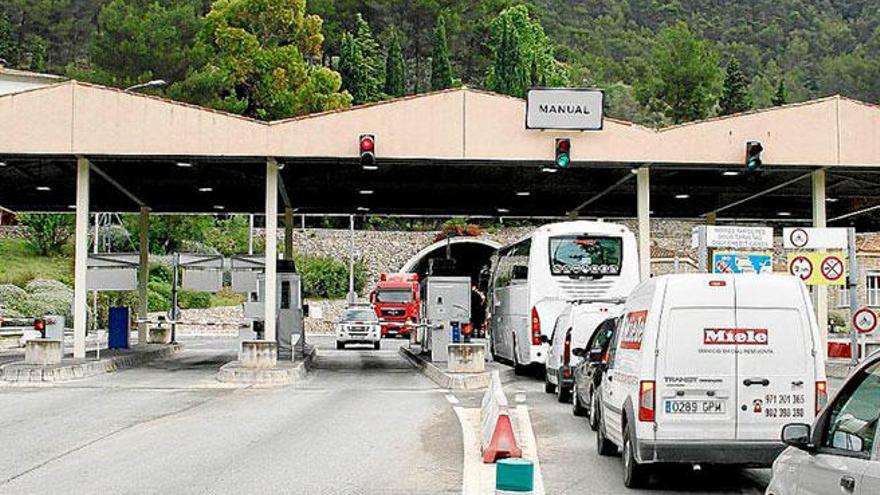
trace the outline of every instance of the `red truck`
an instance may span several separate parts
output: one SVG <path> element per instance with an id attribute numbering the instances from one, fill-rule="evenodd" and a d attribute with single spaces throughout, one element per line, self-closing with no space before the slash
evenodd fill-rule
<path id="1" fill-rule="evenodd" d="M 386 274 L 382 273 L 376 287 L 370 294 L 370 300 L 381 323 L 381 333 L 383 338 L 393 336 L 408 337 L 420 318 L 420 302 L 418 274 L 413 273 L 397 274 Z"/>

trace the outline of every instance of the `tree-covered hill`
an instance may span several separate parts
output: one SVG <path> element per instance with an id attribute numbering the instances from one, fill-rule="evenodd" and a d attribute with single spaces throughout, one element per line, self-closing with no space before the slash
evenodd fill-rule
<path id="1" fill-rule="evenodd" d="M 372 0 L 5 0 L 0 3 L 0 58 L 16 68 L 55 72 L 110 85 L 124 86 L 157 77 L 170 81 L 164 95 L 261 118 L 273 118 L 424 91 L 443 85 L 465 84 L 515 94 L 535 84 L 597 86 L 607 89 L 611 115 L 647 123 L 663 123 L 839 93 L 873 102 L 880 102 L 880 2 L 873 0 Z M 435 53 L 450 59 L 432 62 Z M 444 70 L 442 77 L 431 77 L 435 70 Z M 385 59 L 393 45 L 391 64 Z"/>

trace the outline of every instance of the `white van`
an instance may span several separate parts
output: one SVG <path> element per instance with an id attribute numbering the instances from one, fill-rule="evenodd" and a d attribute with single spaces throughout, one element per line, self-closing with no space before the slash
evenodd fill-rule
<path id="1" fill-rule="evenodd" d="M 573 370 L 580 362 L 580 358 L 572 354 L 573 349 L 583 348 L 594 332 L 598 325 L 609 318 L 619 316 L 623 308 L 623 299 L 602 301 L 573 301 L 560 313 L 550 337 L 546 339 L 549 345 L 545 370 L 545 393 L 555 393 L 559 402 L 567 402 L 571 397 L 572 388 L 574 381 Z"/>
<path id="2" fill-rule="evenodd" d="M 782 426 L 793 421 L 810 423 L 827 400 L 827 386 L 819 333 L 808 291 L 800 279 L 792 276 L 683 274 L 656 277 L 639 285 L 628 298 L 600 389 L 601 412 L 596 439 L 600 456 L 623 452 L 625 485 L 631 487 L 645 483 L 652 463 L 729 464 L 767 468 L 784 448 L 781 439 Z"/>
<path id="3" fill-rule="evenodd" d="M 574 221 L 544 225 L 515 243 L 500 249 L 493 258 L 493 262 L 488 301 L 490 314 L 489 325 L 491 347 L 494 357 L 513 363 L 516 372 L 521 372 L 524 365 L 545 363 L 547 350 L 541 335 L 549 335 L 558 316 L 569 300 L 606 299 L 624 298 L 639 281 L 639 265 L 635 237 L 627 227 L 618 224 L 586 221 Z"/>

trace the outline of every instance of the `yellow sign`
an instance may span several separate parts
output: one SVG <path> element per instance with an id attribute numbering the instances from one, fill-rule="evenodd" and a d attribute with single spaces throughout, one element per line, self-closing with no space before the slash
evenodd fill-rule
<path id="1" fill-rule="evenodd" d="M 788 270 L 791 275 L 798 276 L 808 285 L 834 285 L 839 286 L 846 285 L 847 273 L 847 257 L 845 253 L 810 253 L 788 253 Z"/>

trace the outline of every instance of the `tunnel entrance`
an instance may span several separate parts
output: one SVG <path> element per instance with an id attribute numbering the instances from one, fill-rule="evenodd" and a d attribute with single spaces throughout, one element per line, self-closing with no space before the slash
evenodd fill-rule
<path id="1" fill-rule="evenodd" d="M 488 286 L 488 275 L 492 255 L 502 246 L 495 242 L 480 238 L 454 237 L 455 238 L 441 240 L 423 249 L 404 264 L 400 271 L 402 273 L 415 273 L 419 274 L 419 280 L 423 280 L 428 274 L 430 260 L 451 258 L 456 261 L 454 270 L 446 275 L 470 277 L 472 286 L 477 288 L 482 297 L 476 294 L 472 294 L 472 305 L 471 309 L 472 321 L 475 328 L 480 329 L 484 328 L 486 311 L 486 297 Z"/>

